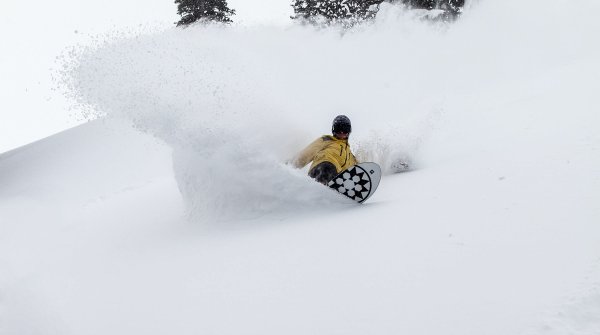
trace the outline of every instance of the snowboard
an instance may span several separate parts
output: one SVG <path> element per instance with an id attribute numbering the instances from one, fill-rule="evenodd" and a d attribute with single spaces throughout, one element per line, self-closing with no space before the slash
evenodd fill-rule
<path id="1" fill-rule="evenodd" d="M 381 177 L 381 169 L 378 164 L 371 162 L 365 162 L 353 166 L 341 172 L 326 185 L 360 204 L 368 199 L 376 190 L 379 184 Z"/>

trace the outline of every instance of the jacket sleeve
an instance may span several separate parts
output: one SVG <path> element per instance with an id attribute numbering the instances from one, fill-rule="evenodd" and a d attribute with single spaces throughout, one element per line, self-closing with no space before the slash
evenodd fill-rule
<path id="1" fill-rule="evenodd" d="M 358 164 L 359 164 L 359 163 L 354 154 L 352 153 L 350 153 L 350 166 L 352 166 Z"/>
<path id="2" fill-rule="evenodd" d="M 302 168 L 312 161 L 317 153 L 322 150 L 324 142 L 322 138 L 318 138 L 310 144 L 295 157 L 292 161 L 293 166 L 297 168 Z"/>

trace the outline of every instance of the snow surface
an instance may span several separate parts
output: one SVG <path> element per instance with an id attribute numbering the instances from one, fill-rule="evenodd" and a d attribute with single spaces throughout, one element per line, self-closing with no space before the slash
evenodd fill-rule
<path id="1" fill-rule="evenodd" d="M 80 111 L 100 115 L 97 120 L 0 155 L 0 334 L 498 334 L 600 334 L 600 139 L 597 91 L 600 71 L 596 1 L 528 1 L 511 1 L 474 3 L 459 22 L 448 26 L 431 25 L 396 7 L 384 8 L 375 25 L 348 33 L 292 26 L 190 27 L 120 38 L 75 50 L 64 71 L 62 82 Z M 365 205 L 352 204 L 283 163 L 315 137 L 327 133 L 332 117 L 339 113 L 349 114 L 354 126 L 351 142 L 361 157 L 388 165 L 397 158 L 409 159 L 416 169 L 407 173 L 385 175 L 376 194 Z"/>

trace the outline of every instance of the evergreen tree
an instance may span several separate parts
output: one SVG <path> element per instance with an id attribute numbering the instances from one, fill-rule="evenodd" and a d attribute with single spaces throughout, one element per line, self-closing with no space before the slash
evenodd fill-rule
<path id="1" fill-rule="evenodd" d="M 181 17 L 181 21 L 177 22 L 177 26 L 190 24 L 199 20 L 203 20 L 226 23 L 232 22 L 230 16 L 235 15 L 235 10 L 229 9 L 226 0 L 175 0 L 175 2 L 178 6 L 178 13 Z"/>
<path id="2" fill-rule="evenodd" d="M 441 19 L 446 20 L 450 20 L 455 19 L 462 13 L 462 9 L 465 3 L 465 0 L 401 0 L 401 2 L 413 8 L 427 9 L 428 10 L 439 9 L 443 11 L 443 15 L 441 15 Z"/>
<path id="3" fill-rule="evenodd" d="M 345 27 L 351 27 L 357 23 L 371 19 L 375 17 L 379 9 L 379 5 L 383 2 L 400 3 L 404 4 L 411 8 L 416 8 L 430 10 L 439 9 L 443 13 L 433 18 L 445 21 L 450 21 L 456 19 L 462 12 L 462 8 L 465 4 L 465 0 L 294 0 L 292 6 L 295 14 L 291 19 L 300 19 L 315 24 L 323 24 L 340 23 Z"/>
<path id="4" fill-rule="evenodd" d="M 439 8 L 442 9 L 449 14 L 455 17 L 455 18 L 460 15 L 465 4 L 465 0 L 439 0 L 438 3 Z"/>
<path id="5" fill-rule="evenodd" d="M 384 0 L 295 0 L 292 6 L 295 14 L 291 19 L 301 19 L 311 23 L 322 23 L 326 24 L 335 23 L 341 23 L 344 27 L 348 27 L 360 22 L 374 18 L 379 8 L 379 4 Z"/>

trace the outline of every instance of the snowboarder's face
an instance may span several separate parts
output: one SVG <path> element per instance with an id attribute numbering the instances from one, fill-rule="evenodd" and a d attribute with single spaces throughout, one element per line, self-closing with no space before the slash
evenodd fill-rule
<path id="1" fill-rule="evenodd" d="M 332 135 L 338 139 L 348 139 L 349 135 L 349 133 L 345 132 L 337 132 Z"/>

